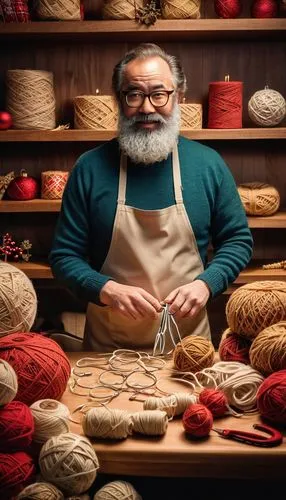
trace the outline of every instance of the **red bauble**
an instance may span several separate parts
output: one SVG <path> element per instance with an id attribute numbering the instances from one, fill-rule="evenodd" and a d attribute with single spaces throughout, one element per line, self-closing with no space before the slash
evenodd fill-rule
<path id="1" fill-rule="evenodd" d="M 39 183 L 35 178 L 28 176 L 26 170 L 21 170 L 20 175 L 14 178 L 10 183 L 8 187 L 6 192 L 9 198 L 13 200 L 30 200 L 36 198 L 39 194 Z"/>
<path id="2" fill-rule="evenodd" d="M 214 3 L 214 8 L 217 15 L 222 18 L 235 18 L 239 16 L 241 12 L 242 9 L 241 0 L 215 0 Z"/>
<path id="3" fill-rule="evenodd" d="M 277 16 L 278 10 L 277 1 L 275 0 L 255 0 L 252 5 L 251 9 L 251 13 L 252 17 L 257 18 L 272 18 Z"/>
<path id="4" fill-rule="evenodd" d="M 12 125 L 12 118 L 11 114 L 5 111 L 0 111 L 0 130 L 5 130 L 9 129 Z"/>

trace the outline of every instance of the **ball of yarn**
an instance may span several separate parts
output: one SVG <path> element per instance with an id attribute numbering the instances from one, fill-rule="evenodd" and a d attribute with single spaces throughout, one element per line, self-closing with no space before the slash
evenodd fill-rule
<path id="1" fill-rule="evenodd" d="M 64 404 L 52 399 L 46 399 L 42 400 L 38 400 L 29 407 L 34 418 L 35 428 L 33 438 L 34 442 L 42 443 L 46 442 L 50 438 L 60 434 L 69 432 L 69 421 L 70 413 L 68 408 Z"/>
<path id="2" fill-rule="evenodd" d="M 178 343 L 175 348 L 173 354 L 173 359 L 176 369 L 183 371 L 197 372 L 204 368 L 212 365 L 214 361 L 215 350 L 213 344 L 209 340 L 204 338 L 200 336 L 187 336 Z"/>
<path id="3" fill-rule="evenodd" d="M 85 492 L 92 484 L 96 477 L 99 466 L 97 455 L 88 439 L 79 435 L 71 433 L 67 433 L 53 437 L 46 442 L 41 449 L 39 460 L 39 464 L 42 475 L 46 481 L 50 482 L 69 494 L 79 494 Z"/>
<path id="4" fill-rule="evenodd" d="M 218 350 L 219 356 L 222 361 L 233 361 L 242 363 L 249 364 L 249 351 L 251 344 L 250 340 L 235 333 L 234 333 L 228 328 L 223 333 L 219 345 Z"/>
<path id="5" fill-rule="evenodd" d="M 0 283 L 0 337 L 12 333 L 22 331 L 29 331 L 34 322 L 37 310 L 37 297 L 32 283 L 26 275 L 26 274 L 14 266 L 7 263 L 1 262 Z"/>
<path id="6" fill-rule="evenodd" d="M 274 423 L 286 425 L 286 370 L 280 370 L 268 376 L 260 386 L 257 395 L 257 407 L 262 417 Z"/>
<path id="7" fill-rule="evenodd" d="M 279 92 L 272 89 L 265 88 L 265 89 L 255 92 L 248 102 L 248 111 L 250 119 L 255 123 L 262 126 L 269 127 L 277 125 L 284 119 L 286 112 L 286 102 L 283 96 Z"/>
<path id="8" fill-rule="evenodd" d="M 254 340 L 251 346 L 249 354 L 250 356 L 250 363 L 252 367 L 265 375 L 268 375 L 276 371 L 286 369 L 286 321 L 282 321 L 262 330 Z"/>
<path id="9" fill-rule="evenodd" d="M 15 397 L 18 390 L 18 385 L 17 376 L 13 367 L 6 361 L 0 358 L 0 406 L 11 402 Z"/>
<path id="10" fill-rule="evenodd" d="M 241 12 L 242 9 L 241 0 L 215 0 L 214 4 L 214 8 L 216 13 L 219 17 L 227 19 L 228 18 L 235 18 L 239 16 Z"/>
<path id="11" fill-rule="evenodd" d="M 226 396 L 223 391 L 216 389 L 210 389 L 206 388 L 199 394 L 199 403 L 200 403 L 208 408 L 212 414 L 214 418 L 223 416 L 228 413 L 229 409 L 228 408 L 228 404 Z"/>
<path id="12" fill-rule="evenodd" d="M 32 457 L 23 451 L 19 451 L 11 454 L 5 453 L 0 453 L 0 474 L 1 494 L 1 498 L 8 499 L 13 496 L 16 495 L 31 482 L 33 481 L 36 471 Z"/>
<path id="13" fill-rule="evenodd" d="M 71 369 L 69 361 L 66 355 L 60 346 L 54 341 L 39 334 L 31 333 L 16 333 L 0 338 L 0 358 L 11 364 L 17 374 L 18 382 L 18 390 L 16 399 L 29 405 L 40 399 L 60 399 L 65 391 L 70 374 Z"/>
<path id="14" fill-rule="evenodd" d="M 84 416 L 82 423 L 82 427 L 85 435 L 98 438 L 123 439 L 132 433 L 133 423 L 130 415 L 127 411 L 119 409 L 113 409 L 96 407 L 94 408 L 90 408 Z"/>
<path id="15" fill-rule="evenodd" d="M 115 500 L 113 499 L 120 500 L 142 500 L 141 497 L 134 488 L 131 483 L 124 481 L 117 480 L 119 481 L 113 481 L 107 484 L 97 491 L 94 497 L 94 500 Z"/>
<path id="16" fill-rule="evenodd" d="M 282 281 L 258 281 L 246 284 L 240 287 L 231 294 L 226 306 L 226 317 L 229 328 L 234 332 L 250 339 L 254 338 L 265 328 L 285 319 L 286 301 L 286 283 Z"/>
<path id="17" fill-rule="evenodd" d="M 30 485 L 25 488 L 18 495 L 16 500 L 64 500 L 64 497 L 61 491 L 59 490 L 53 485 L 49 483 L 42 482 L 38 482 Z"/>
<path id="18" fill-rule="evenodd" d="M 208 436 L 213 424 L 213 419 L 212 414 L 208 408 L 202 404 L 198 403 L 192 405 L 186 409 L 184 413 L 182 418 L 183 426 L 187 434 L 196 437 L 204 437 Z"/>
<path id="19" fill-rule="evenodd" d="M 245 210 L 248 215 L 261 216 L 269 216 L 274 214 L 279 209 L 280 203 L 280 197 L 279 193 L 276 188 L 268 184 L 253 182 L 238 185 L 238 192 Z"/>
<path id="20" fill-rule="evenodd" d="M 28 448 L 32 441 L 32 437 L 34 430 L 34 420 L 31 412 L 28 406 L 18 401 L 13 401 L 0 408 L 0 450 L 4 452 L 17 451 L 22 451 Z"/>

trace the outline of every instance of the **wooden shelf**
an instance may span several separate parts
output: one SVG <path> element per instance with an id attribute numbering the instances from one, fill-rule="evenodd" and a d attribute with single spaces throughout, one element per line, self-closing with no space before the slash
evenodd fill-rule
<path id="1" fill-rule="evenodd" d="M 61 200 L 52 200 L 36 199 L 25 201 L 4 200 L 0 201 L 0 213 L 25 212 L 59 212 L 61 207 Z"/>
<path id="2" fill-rule="evenodd" d="M 47 263 L 31 262 L 20 262 L 18 263 L 8 262 L 24 272 L 29 278 L 34 279 L 49 279 L 53 278 L 52 272 L 50 267 Z"/>
<path id="3" fill-rule="evenodd" d="M 260 228 L 279 229 L 286 228 L 286 212 L 284 211 L 280 211 L 282 212 L 278 212 L 271 216 L 264 217 L 260 217 L 248 216 L 248 222 L 249 226 L 251 229 Z"/>

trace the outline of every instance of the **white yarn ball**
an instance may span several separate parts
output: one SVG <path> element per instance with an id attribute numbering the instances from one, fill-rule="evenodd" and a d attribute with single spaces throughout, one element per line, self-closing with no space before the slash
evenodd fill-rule
<path id="1" fill-rule="evenodd" d="M 40 451 L 39 462 L 41 473 L 45 480 L 54 484 L 62 490 L 70 495 L 77 495 L 86 492 L 95 480 L 99 466 L 98 459 L 96 454 L 89 440 L 82 436 L 71 433 L 66 433 L 50 438 L 43 446 Z"/>
<path id="2" fill-rule="evenodd" d="M 266 87 L 265 89 L 255 92 L 248 102 L 248 110 L 249 116 L 253 122 L 257 124 L 265 127 L 278 125 L 284 118 L 286 114 L 286 102 L 283 96 L 277 91 L 270 89 Z"/>
<path id="3" fill-rule="evenodd" d="M 94 499 L 95 500 L 142 500 L 142 498 L 130 483 L 125 481 L 114 481 L 109 483 L 104 486 L 95 494 Z"/>
<path id="4" fill-rule="evenodd" d="M 30 406 L 30 409 L 34 418 L 35 429 L 34 431 L 33 438 L 34 442 L 43 443 L 49 439 L 54 436 L 69 432 L 69 421 L 70 413 L 68 408 L 64 404 L 52 399 L 45 399 L 43 400 L 38 400 Z"/>
<path id="5" fill-rule="evenodd" d="M 11 333 L 22 332 L 29 332 L 35 320 L 37 309 L 37 299 L 35 290 L 32 283 L 25 273 L 14 266 L 3 262 L 0 265 L 0 337 Z"/>
<path id="6" fill-rule="evenodd" d="M 43 482 L 40 482 L 29 485 L 20 492 L 16 498 L 16 500 L 64 500 L 64 496 L 61 491 L 59 491 L 54 485 L 47 483 Z"/>
<path id="7" fill-rule="evenodd" d="M 17 393 L 18 389 L 18 382 L 16 373 L 11 365 L 7 361 L 0 359 L 0 406 L 10 403 L 15 397 Z"/>

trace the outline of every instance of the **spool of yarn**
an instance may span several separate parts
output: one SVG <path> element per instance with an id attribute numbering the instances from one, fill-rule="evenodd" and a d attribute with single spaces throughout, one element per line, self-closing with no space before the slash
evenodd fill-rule
<path id="1" fill-rule="evenodd" d="M 81 20 L 80 4 L 80 0 L 59 0 L 51 2 L 50 0 L 38 0 L 35 4 L 35 10 L 38 17 L 43 20 Z"/>
<path id="2" fill-rule="evenodd" d="M 242 9 L 241 0 L 215 0 L 214 3 L 214 8 L 217 15 L 221 18 L 227 19 L 230 18 L 235 18 L 239 16 L 241 12 Z"/>
<path id="3" fill-rule="evenodd" d="M 131 417 L 133 424 L 133 431 L 138 433 L 147 435 L 152 436 L 157 436 L 165 434 L 167 430 L 168 424 L 168 417 L 166 411 L 156 410 L 146 410 L 144 411 L 132 413 Z"/>
<path id="4" fill-rule="evenodd" d="M 214 418 L 221 417 L 229 413 L 229 409 L 228 402 L 226 396 L 223 391 L 216 389 L 212 389 L 204 388 L 199 395 L 199 403 L 207 407 L 211 413 Z"/>
<path id="5" fill-rule="evenodd" d="M 64 500 L 64 497 L 61 491 L 57 489 L 54 485 L 44 482 L 38 482 L 30 485 L 23 489 L 19 494 L 16 500 Z"/>
<path id="6" fill-rule="evenodd" d="M 69 174 L 69 172 L 63 171 L 45 171 L 41 173 L 41 199 L 60 199 L 62 198 L 65 187 Z"/>
<path id="7" fill-rule="evenodd" d="M 180 129 L 183 130 L 198 129 L 202 129 L 202 104 L 186 103 L 179 104 L 181 117 Z"/>
<path id="8" fill-rule="evenodd" d="M 102 407 L 96 407 L 94 408 L 90 408 L 84 416 L 82 423 L 82 427 L 85 435 L 102 439 L 108 438 L 111 439 L 123 439 L 132 433 L 133 423 L 130 415 L 127 411 L 118 409 L 111 409 Z"/>
<path id="9" fill-rule="evenodd" d="M 275 187 L 268 184 L 256 182 L 252 182 L 248 183 L 245 183 L 238 186 L 238 192 L 245 210 L 248 215 L 261 216 L 269 216 L 274 214 L 279 209 L 280 203 L 280 197 L 279 193 Z"/>
<path id="10" fill-rule="evenodd" d="M 119 481 L 113 481 L 108 483 L 95 493 L 94 500 L 142 500 L 141 496 L 137 492 L 134 488 L 131 483 L 124 481 L 117 480 Z"/>
<path id="11" fill-rule="evenodd" d="M 201 0 L 160 0 L 162 17 L 166 19 L 198 19 L 201 17 L 200 10 L 201 4 Z"/>
<path id="12" fill-rule="evenodd" d="M 201 370 L 204 368 L 213 365 L 215 352 L 214 347 L 210 340 L 204 338 L 200 336 L 196 336 L 188 336 L 181 340 L 176 346 L 173 353 L 173 359 L 176 370 L 177 369 L 184 372 L 188 371 L 191 372 L 196 372 Z"/>
<path id="13" fill-rule="evenodd" d="M 37 299 L 35 290 L 32 283 L 26 274 L 11 264 L 0 262 L 0 337 L 16 332 L 23 331 L 29 331 L 33 324 L 36 316 L 37 308 Z"/>
<path id="14" fill-rule="evenodd" d="M 60 434 L 69 432 L 69 421 L 70 413 L 68 408 L 64 404 L 52 399 L 38 400 L 29 407 L 34 418 L 35 428 L 33 438 L 34 442 L 43 443 L 52 437 Z"/>
<path id="15" fill-rule="evenodd" d="M 280 370 L 268 376 L 260 386 L 257 395 L 257 402 L 258 410 L 263 418 L 278 424 L 286 425 L 286 370 Z"/>
<path id="16" fill-rule="evenodd" d="M 184 413 L 182 419 L 183 426 L 187 434 L 191 436 L 200 438 L 208 436 L 213 425 L 213 418 L 211 413 L 209 409 L 202 404 L 198 403 L 187 408 Z"/>
<path id="17" fill-rule="evenodd" d="M 197 402 L 197 398 L 194 394 L 182 393 L 175 393 L 168 396 L 159 398 L 159 397 L 150 396 L 144 401 L 143 406 L 143 410 L 160 410 L 166 412 L 168 417 L 171 418 L 182 414 L 188 406 Z"/>
<path id="18" fill-rule="evenodd" d="M 286 369 L 286 321 L 282 321 L 266 328 L 260 332 L 254 340 L 251 346 L 249 356 L 250 354 L 250 363 L 252 367 L 265 375 L 269 375 L 273 372 Z"/>
<path id="19" fill-rule="evenodd" d="M 117 130 L 117 115 L 115 103 L 113 97 L 108 95 L 83 95 L 74 97 L 74 109 L 75 113 L 74 122 L 75 129 L 111 130 Z"/>
<path id="20" fill-rule="evenodd" d="M 2 499 L 9 499 L 17 494 L 30 483 L 33 481 L 36 471 L 36 469 L 32 457 L 25 452 L 21 451 L 13 453 L 0 453 L 0 473 L 1 495 Z"/>
<path id="21" fill-rule="evenodd" d="M 72 495 L 79 494 L 86 492 L 96 478 L 97 472 L 99 465 L 97 456 L 89 440 L 82 436 L 71 433 L 66 433 L 50 438 L 43 446 L 40 451 L 39 462 L 41 473 L 45 480 L 55 485 L 65 492 Z"/>
<path id="22" fill-rule="evenodd" d="M 286 102 L 284 98 L 277 90 L 270 89 L 266 86 L 263 90 L 256 91 L 250 99 L 248 103 L 248 113 L 250 118 L 255 124 L 266 127 L 270 127 L 278 125 L 284 118 L 286 114 Z"/>
<path id="23" fill-rule="evenodd" d="M 32 437 L 34 430 L 34 421 L 33 416 L 28 406 L 18 401 L 13 401 L 0 408 L 0 450 L 3 452 L 20 451 L 27 450 L 32 441 Z"/>
<path id="24" fill-rule="evenodd" d="M 221 340 L 219 344 L 218 351 L 221 361 L 235 361 L 246 364 L 249 364 L 249 351 L 251 344 L 250 340 L 235 333 L 233 333 L 228 327 L 222 335 Z"/>
<path id="25" fill-rule="evenodd" d="M 235 129 L 242 128 L 242 104 L 243 82 L 239 81 L 218 81 L 209 83 L 208 112 L 208 128 L 221 129 Z"/>
<path id="26" fill-rule="evenodd" d="M 240 287 L 231 294 L 226 306 L 226 317 L 229 328 L 234 332 L 250 339 L 254 338 L 263 330 L 268 327 L 285 319 L 286 301 L 286 283 L 282 281 L 258 281 L 247 284 Z"/>
<path id="27" fill-rule="evenodd" d="M 10 364 L 4 360 L 0 359 L 0 407 L 9 403 L 13 400 L 17 393 L 18 389 L 18 384 L 16 372 Z"/>
<path id="28" fill-rule="evenodd" d="M 52 129 L 56 127 L 55 112 L 55 100 L 53 84 L 53 74 L 47 71 L 33 70 L 15 70 L 7 70 L 7 109 L 11 114 L 13 118 L 13 126 L 17 129 L 34 129 L 43 130 Z"/>
<path id="29" fill-rule="evenodd" d="M 135 19 L 137 10 L 144 6 L 144 0 L 136 0 L 136 2 L 133 0 L 104 0 L 102 11 L 102 15 L 103 19 Z"/>
<path id="30" fill-rule="evenodd" d="M 277 16 L 278 12 L 277 0 L 254 0 L 251 7 L 251 13 L 252 17 L 257 18 L 272 18 Z"/>
<path id="31" fill-rule="evenodd" d="M 15 333 L 8 336 L 0 338 L 0 358 L 8 362 L 14 369 L 17 375 L 18 381 L 18 390 L 16 399 L 29 405 L 40 399 L 52 399 L 59 400 L 62 396 L 66 388 L 71 369 L 69 361 L 66 355 L 59 345 L 54 341 L 39 334 L 29 333 Z"/>

